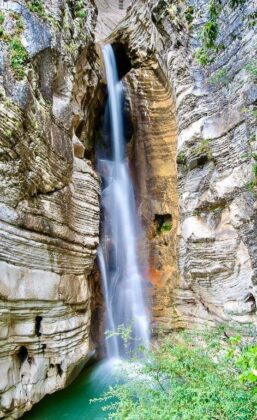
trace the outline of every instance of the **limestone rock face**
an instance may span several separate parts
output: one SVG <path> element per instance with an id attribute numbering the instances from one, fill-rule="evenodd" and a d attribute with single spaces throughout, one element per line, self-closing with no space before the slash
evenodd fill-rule
<path id="1" fill-rule="evenodd" d="M 1 37 L 0 94 L 0 318 L 1 351 L 0 356 L 0 417 L 17 418 L 45 395 L 65 386 L 77 375 L 87 361 L 92 350 L 89 338 L 91 318 L 92 295 L 91 284 L 88 278 L 93 267 L 98 243 L 99 219 L 99 180 L 89 161 L 84 159 L 84 141 L 90 125 L 88 121 L 93 97 L 97 89 L 99 76 L 92 32 L 96 21 L 96 11 L 93 2 L 85 0 L 79 11 L 70 1 L 42 1 L 42 8 L 33 8 L 33 2 L 0 1 L 3 33 Z"/>
<path id="2" fill-rule="evenodd" d="M 196 61 L 195 54 L 200 44 L 198 33 L 208 16 L 208 0 L 189 1 L 187 7 L 177 0 L 170 8 L 166 2 L 133 1 L 126 16 L 112 35 L 112 39 L 125 45 L 130 56 L 133 68 L 126 77 L 135 127 L 135 162 L 139 184 L 139 205 L 147 224 L 151 273 L 157 281 L 164 275 L 165 294 L 162 281 L 154 292 L 154 304 L 153 315 L 159 326 L 164 330 L 208 323 L 221 322 L 255 328 L 257 322 L 256 311 L 256 251 L 257 247 L 256 224 L 256 198 L 255 194 L 256 176 L 256 117 L 254 112 L 257 98 L 256 80 L 254 74 L 247 70 L 254 62 L 257 37 L 255 29 L 248 24 L 256 2 L 248 1 L 242 7 L 233 11 L 227 5 L 220 20 L 220 33 L 218 41 L 224 45 L 205 69 Z M 178 188 L 178 201 L 176 192 L 175 155 L 177 156 Z M 155 238 L 151 237 L 151 223 L 153 232 L 155 224 L 160 233 Z M 170 221 L 174 222 L 169 233 L 164 229 Z M 187 21 L 188 6 L 194 18 Z M 173 218 L 164 219 L 168 212 Z M 179 275 L 177 280 L 177 263 Z"/>
<path id="3" fill-rule="evenodd" d="M 126 12 L 128 7 L 132 2 L 132 0 L 94 0 L 97 7 L 98 13 L 97 24 L 95 30 L 96 37 L 96 41 L 103 41 L 110 36 L 122 19 L 126 16 Z"/>

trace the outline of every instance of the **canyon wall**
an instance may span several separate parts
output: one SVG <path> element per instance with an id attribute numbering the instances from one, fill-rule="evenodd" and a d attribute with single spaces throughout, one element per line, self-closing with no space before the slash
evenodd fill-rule
<path id="1" fill-rule="evenodd" d="M 139 205 L 148 209 L 147 225 L 150 254 L 155 254 L 155 258 L 150 258 L 150 278 L 154 279 L 154 297 L 153 316 L 157 327 L 166 331 L 177 328 L 220 322 L 233 326 L 243 326 L 245 331 L 254 330 L 256 325 L 256 251 L 257 247 L 256 226 L 256 107 L 257 94 L 256 77 L 253 69 L 255 61 L 257 35 L 250 18 L 255 10 L 255 1 L 250 1 L 233 9 L 226 3 L 219 19 L 218 51 L 208 53 L 212 59 L 210 64 L 203 66 L 196 60 L 197 50 L 201 45 L 200 32 L 208 17 L 209 1 L 175 2 L 171 5 L 164 1 L 142 1 L 134 1 L 128 12 L 126 18 L 113 33 L 111 39 L 125 44 L 134 67 L 126 77 L 131 90 L 132 109 L 136 109 L 134 119 L 138 127 L 135 134 L 138 152 L 134 156 L 140 182 L 144 184 L 144 188 L 139 187 Z M 162 98 L 170 109 L 170 122 L 165 116 Z M 172 268 L 162 280 L 164 265 Z M 175 106 L 167 102 L 170 91 L 173 97 Z M 167 212 L 170 216 L 171 225 L 164 224 Z M 177 157 L 177 183 L 175 175 L 175 153 Z M 153 237 L 156 221 L 159 232 Z M 149 185 L 146 180 L 150 171 L 152 175 Z M 165 92 L 165 96 L 160 91 L 160 84 Z M 177 231 L 176 223 L 179 218 L 179 227 Z M 154 176 L 158 171 L 160 178 Z"/>
<path id="2" fill-rule="evenodd" d="M 86 1 L 77 3 L 56 0 L 43 2 L 1 1 L 0 30 L 0 220 L 1 227 L 0 254 L 0 378 L 0 418 L 17 418 L 45 395 L 65 386 L 80 372 L 93 349 L 89 337 L 91 320 L 92 290 L 88 277 L 93 267 L 98 242 L 99 220 L 99 180 L 89 161 L 84 159 L 84 150 L 90 147 L 90 135 L 92 115 L 97 97 L 99 75 L 94 45 L 93 32 L 96 20 L 96 10 L 92 1 Z"/>
<path id="3" fill-rule="evenodd" d="M 0 0 L 0 224 L 0 314 L 0 372 L 1 378 L 0 401 L 0 417 L 17 418 L 45 395 L 67 385 L 83 367 L 94 348 L 89 334 L 98 335 L 97 326 L 102 309 L 99 274 L 94 266 L 99 232 L 99 179 L 87 158 L 93 158 L 93 132 L 98 123 L 97 118 L 103 99 L 103 84 L 99 58 L 96 53 L 96 41 L 117 42 L 126 50 L 131 62 L 131 68 L 124 78 L 128 108 L 131 114 L 133 133 L 129 148 L 140 213 L 146 232 L 146 241 L 150 267 L 147 276 L 150 280 L 154 330 L 170 331 L 174 329 L 222 322 L 232 326 L 243 326 L 246 332 L 256 328 L 257 273 L 256 200 L 257 171 L 256 114 L 257 95 L 256 76 L 254 72 L 257 38 L 256 29 L 250 25 L 250 17 L 256 6 L 252 0 L 233 10 L 227 5 L 221 14 L 218 42 L 221 46 L 208 66 L 201 66 L 195 56 L 200 45 L 199 32 L 208 18 L 208 0 L 194 0 L 170 2 L 138 0 L 121 2 L 112 0 L 72 1 L 57 0 L 38 2 Z"/>

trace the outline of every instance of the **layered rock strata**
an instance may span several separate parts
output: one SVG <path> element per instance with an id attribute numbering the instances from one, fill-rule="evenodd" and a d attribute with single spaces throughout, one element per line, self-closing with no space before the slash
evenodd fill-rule
<path id="1" fill-rule="evenodd" d="M 14 1 L 1 2 L 0 119 L 0 283 L 0 346 L 0 417 L 17 418 L 45 395 L 65 386 L 79 373 L 93 350 L 89 338 L 91 319 L 92 293 L 89 277 L 94 263 L 98 241 L 99 219 L 99 180 L 89 161 L 84 159 L 84 153 L 90 142 L 91 118 L 97 96 L 99 76 L 92 34 L 96 19 L 96 11 L 93 3 L 85 0 L 78 10 L 75 2 L 55 1 L 38 2 Z"/>
<path id="2" fill-rule="evenodd" d="M 124 44 L 128 50 L 135 70 L 130 78 L 133 92 L 137 83 L 138 94 L 132 102 L 141 104 L 141 109 L 134 105 L 135 112 L 134 119 L 141 122 L 136 137 L 141 138 L 142 119 L 146 119 L 147 130 L 154 139 L 155 120 L 150 110 L 153 97 L 158 105 L 159 88 L 152 76 L 152 83 L 148 82 L 148 76 L 151 71 L 151 61 L 155 62 L 156 73 L 160 69 L 173 94 L 176 112 L 178 150 L 177 154 L 179 207 L 178 254 L 179 280 L 176 286 L 171 275 L 166 278 L 166 298 L 161 302 L 168 302 L 169 309 L 164 310 L 170 315 L 158 324 L 165 330 L 202 324 L 220 322 L 244 327 L 245 331 L 256 328 L 256 260 L 255 253 L 257 245 L 256 233 L 256 170 L 256 123 L 255 112 L 257 89 L 253 70 L 256 39 L 256 31 L 249 23 L 251 15 L 255 9 L 255 2 L 251 0 L 233 11 L 226 5 L 219 20 L 219 37 L 216 43 L 224 45 L 213 57 L 212 63 L 204 68 L 197 61 L 195 55 L 200 43 L 199 32 L 208 18 L 208 1 L 175 2 L 171 7 L 165 2 L 150 2 L 141 0 L 133 3 L 126 16 L 110 39 Z M 147 175 L 153 165 L 151 150 L 152 140 L 144 134 L 147 151 L 146 157 L 139 156 L 139 162 L 146 165 L 144 171 Z M 167 258 L 172 268 L 177 269 L 174 260 L 176 241 L 172 235 L 168 239 L 167 255 L 160 257 L 161 262 Z M 176 136 L 168 134 L 163 136 L 168 143 L 170 163 L 173 167 L 176 147 Z M 140 202 L 143 208 L 153 208 L 151 191 L 156 188 L 154 179 L 147 194 Z M 144 85 L 149 84 L 147 95 L 141 87 L 142 77 Z M 173 193 L 171 206 L 176 207 L 176 197 Z M 174 117 L 170 116 L 170 125 L 174 124 Z M 150 250 L 153 241 L 149 238 Z M 160 117 L 164 114 L 160 106 Z M 163 124 L 164 135 L 167 124 Z M 152 212 L 148 217 L 148 221 L 152 219 Z M 152 268 L 158 271 L 158 264 Z M 139 179 L 143 172 L 139 169 Z M 159 162 L 159 171 L 163 163 Z M 139 75 L 137 82 L 134 75 Z"/>

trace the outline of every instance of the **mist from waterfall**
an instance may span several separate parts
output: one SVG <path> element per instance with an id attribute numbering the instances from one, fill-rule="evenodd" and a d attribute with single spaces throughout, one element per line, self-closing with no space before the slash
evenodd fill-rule
<path id="1" fill-rule="evenodd" d="M 125 329 L 131 328 L 132 339 L 129 347 L 129 351 L 134 350 L 139 346 L 149 347 L 149 323 L 144 292 L 144 286 L 145 280 L 142 271 L 146 272 L 146 267 L 141 267 L 139 263 L 139 248 L 140 237 L 142 232 L 137 212 L 134 191 L 129 171 L 128 160 L 126 156 L 126 146 L 124 134 L 123 113 L 124 96 L 122 83 L 118 78 L 117 66 L 113 49 L 110 45 L 103 46 L 103 52 L 108 92 L 108 99 L 105 109 L 103 132 L 106 141 L 109 147 L 101 149 L 101 152 L 97 152 L 97 168 L 102 180 L 102 204 L 101 241 L 98 252 L 98 258 L 106 307 L 105 326 L 106 330 L 113 332 L 112 336 L 106 339 L 107 358 L 119 358 L 128 356 L 128 348 L 124 344 L 124 340 L 117 333 L 122 325 Z"/>

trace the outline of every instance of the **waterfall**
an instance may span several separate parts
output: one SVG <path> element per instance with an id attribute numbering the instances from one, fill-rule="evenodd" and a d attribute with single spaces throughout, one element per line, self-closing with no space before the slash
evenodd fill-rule
<path id="1" fill-rule="evenodd" d="M 130 176 L 124 136 L 123 115 L 123 85 L 119 80 L 114 52 L 110 45 L 105 45 L 103 49 L 103 54 L 106 74 L 108 93 L 108 100 L 106 105 L 104 129 L 105 137 L 110 137 L 109 150 L 97 154 L 97 168 L 102 180 L 102 206 L 103 214 L 101 226 L 101 241 L 98 252 L 98 258 L 106 309 L 105 324 L 106 330 L 113 332 L 112 336 L 106 339 L 107 357 L 112 358 L 119 358 L 128 355 L 128 349 L 124 344 L 124 340 L 117 333 L 121 325 L 131 330 L 132 339 L 129 346 L 129 350 L 134 350 L 140 345 L 149 348 L 149 322 L 144 294 L 144 286 L 145 280 L 138 259 L 139 251 L 138 247 L 141 229 L 136 207 L 133 185 Z"/>

